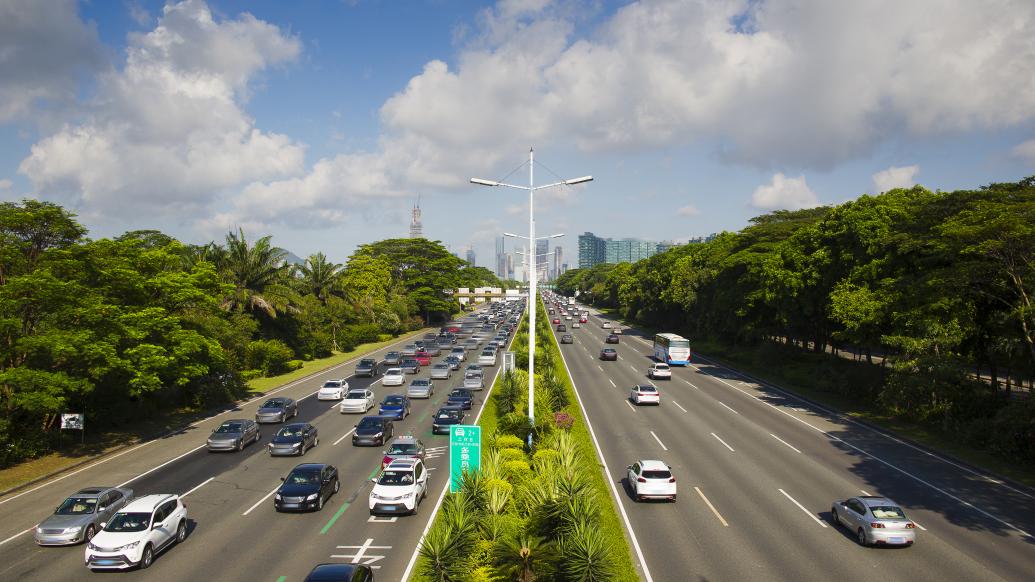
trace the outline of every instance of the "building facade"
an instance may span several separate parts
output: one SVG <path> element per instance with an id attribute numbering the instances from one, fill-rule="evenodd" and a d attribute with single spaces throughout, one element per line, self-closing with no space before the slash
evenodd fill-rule
<path id="1" fill-rule="evenodd" d="M 508 257 L 505 251 L 505 237 L 500 236 L 495 239 L 495 274 L 501 279 L 508 279 Z"/>
<path id="2" fill-rule="evenodd" d="M 605 239 L 600 238 L 589 232 L 586 232 L 578 237 L 579 251 L 578 255 L 579 259 L 579 268 L 589 268 L 600 263 L 606 262 L 606 244 Z"/>
<path id="3" fill-rule="evenodd" d="M 472 266 L 476 266 L 476 257 L 475 252 L 473 248 L 469 248 L 466 252 L 466 261 Z"/>
<path id="4" fill-rule="evenodd" d="M 535 259 L 538 281 L 544 282 L 548 280 L 549 266 L 549 239 L 536 240 L 535 249 L 536 256 Z"/>

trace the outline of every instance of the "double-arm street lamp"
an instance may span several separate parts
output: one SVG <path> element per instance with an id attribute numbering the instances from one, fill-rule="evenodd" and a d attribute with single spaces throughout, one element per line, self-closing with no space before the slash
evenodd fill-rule
<path id="1" fill-rule="evenodd" d="M 476 178 L 471 178 L 469 182 L 480 185 L 496 187 L 500 186 L 529 191 L 529 235 L 525 237 L 517 237 L 527 239 L 532 249 L 528 254 L 530 288 L 529 286 L 529 313 L 530 333 L 528 357 L 528 382 L 529 386 L 528 405 L 528 413 L 531 426 L 535 426 L 534 407 L 534 367 L 536 327 L 537 289 L 536 255 L 534 248 L 536 239 L 535 232 L 534 207 L 534 192 L 558 186 L 570 186 L 591 181 L 593 176 L 586 176 L 539 186 L 534 186 L 534 149 L 530 149 L 529 156 L 529 186 L 521 186 L 495 181 Z M 553 235 L 545 238 L 555 238 L 564 235 Z M 529 444 L 531 445 L 532 433 L 529 433 Z M 511 236 L 518 236 L 508 233 L 504 234 Z"/>

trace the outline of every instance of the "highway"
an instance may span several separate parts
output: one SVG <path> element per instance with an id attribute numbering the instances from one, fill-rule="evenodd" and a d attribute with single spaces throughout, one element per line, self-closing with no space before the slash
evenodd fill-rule
<path id="1" fill-rule="evenodd" d="M 695 353 L 692 366 L 673 368 L 673 379 L 653 381 L 662 394 L 660 406 L 634 407 L 627 398 L 632 385 L 652 383 L 646 376 L 653 342 L 630 328 L 620 337 L 618 361 L 598 360 L 608 330 L 601 327 L 605 320 L 595 310 L 579 330 L 565 322 L 576 341 L 560 346 L 563 355 L 640 552 L 644 579 L 658 581 L 726 580 L 1031 580 L 1035 572 L 1035 498 L 1030 490 L 1003 483 L 792 396 Z M 884 495 L 898 502 L 921 527 L 915 546 L 906 548 L 863 548 L 856 543 L 853 533 L 830 522 L 830 507 L 833 500 L 863 494 Z M 660 459 L 671 466 L 679 488 L 677 502 L 635 502 L 625 482 L 626 467 L 639 459 Z"/>
<path id="2" fill-rule="evenodd" d="M 262 440 L 238 453 L 208 453 L 203 444 L 213 428 L 228 418 L 251 418 L 265 397 L 250 401 L 234 411 L 204 420 L 174 435 L 137 446 L 79 470 L 0 499 L 0 580 L 49 582 L 81 580 L 95 576 L 84 566 L 84 544 L 70 547 L 37 547 L 30 530 L 67 496 L 85 486 L 110 485 L 129 486 L 137 496 L 149 493 L 184 493 L 189 519 L 189 534 L 184 543 L 159 555 L 150 569 L 124 573 L 131 580 L 259 580 L 286 582 L 302 580 L 317 562 L 341 562 L 371 564 L 380 580 L 400 580 L 448 479 L 448 435 L 431 435 L 431 415 L 445 400 L 450 389 L 463 383 L 462 368 L 447 381 L 437 379 L 432 400 L 414 400 L 410 417 L 395 424 L 395 434 L 417 434 L 429 449 L 427 462 L 432 478 L 428 495 L 417 515 L 372 519 L 367 508 L 370 479 L 380 467 L 383 447 L 353 447 L 350 432 L 362 415 L 338 413 L 336 401 L 317 401 L 315 393 L 326 379 L 347 377 L 351 388 L 370 386 L 379 400 L 387 393 L 405 393 L 405 386 L 384 388 L 377 379 L 351 377 L 357 359 L 270 392 L 300 400 L 299 415 L 290 422 L 310 422 L 319 430 L 320 444 L 301 457 L 269 457 L 265 445 L 280 425 L 262 425 Z M 326 462 L 338 467 L 342 489 L 326 503 L 322 511 L 309 513 L 275 513 L 271 496 L 289 470 L 301 462 Z M 478 394 L 466 422 L 474 421 L 498 368 L 486 368 L 486 389 Z M 379 359 L 388 351 L 419 338 L 409 338 L 370 354 Z M 431 367 L 424 367 L 419 377 L 428 377 Z M 464 365 L 474 361 L 474 353 Z"/>

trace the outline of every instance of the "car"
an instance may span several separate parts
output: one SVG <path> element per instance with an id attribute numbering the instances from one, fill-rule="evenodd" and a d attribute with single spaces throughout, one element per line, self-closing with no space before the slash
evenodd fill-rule
<path id="1" fill-rule="evenodd" d="M 573 344 L 574 339 L 572 335 L 570 334 L 564 334 L 561 338 L 561 344 Z"/>
<path id="2" fill-rule="evenodd" d="M 462 346 L 458 346 L 451 349 L 449 356 L 458 358 L 461 361 L 465 361 L 467 358 L 467 349 Z"/>
<path id="3" fill-rule="evenodd" d="M 646 404 L 651 404 L 660 405 L 660 393 L 656 387 L 652 385 L 637 385 L 632 388 L 630 392 L 629 398 L 635 405 Z"/>
<path id="4" fill-rule="evenodd" d="M 572 324 L 572 328 L 575 329 L 581 328 L 581 324 L 579 322 L 575 322 L 573 323 Z"/>
<path id="5" fill-rule="evenodd" d="M 374 446 L 383 446 L 394 434 L 394 424 L 391 418 L 379 416 L 366 416 L 355 426 L 355 430 L 352 437 L 352 444 L 355 446 L 365 445 Z"/>
<path id="6" fill-rule="evenodd" d="M 465 375 L 472 372 L 480 374 L 484 374 L 484 370 L 481 364 L 476 363 L 472 363 L 467 366 L 465 370 Z"/>
<path id="7" fill-rule="evenodd" d="M 416 353 L 419 348 L 418 344 L 413 343 L 404 345 L 401 351 L 402 358 L 413 357 Z"/>
<path id="8" fill-rule="evenodd" d="M 608 321 L 604 321 L 602 324 L 602 328 L 605 329 L 611 329 L 612 327 L 611 323 Z"/>
<path id="9" fill-rule="evenodd" d="M 373 582 L 374 578 L 373 573 L 370 566 L 359 564 L 333 563 L 322 563 L 314 567 L 306 577 L 303 582 Z"/>
<path id="10" fill-rule="evenodd" d="M 241 451 L 246 445 L 258 441 L 261 436 L 257 423 L 249 419 L 232 419 L 223 422 L 211 433 L 206 442 L 207 451 Z"/>
<path id="11" fill-rule="evenodd" d="M 417 513 L 421 502 L 426 497 L 430 472 L 425 468 L 422 459 L 399 459 L 393 461 L 376 477 L 371 479 L 374 484 L 368 497 L 368 504 L 371 515 L 400 513 L 413 515 Z"/>
<path id="12" fill-rule="evenodd" d="M 423 335 L 423 340 L 426 341 L 435 341 L 438 336 L 439 335 L 433 332 L 428 332 Z"/>
<path id="13" fill-rule="evenodd" d="M 449 367 L 451 371 L 459 370 L 462 364 L 462 360 L 456 356 L 451 355 L 446 357 L 444 361 Z"/>
<path id="14" fill-rule="evenodd" d="M 402 369 L 396 367 L 387 369 L 382 379 L 382 385 L 387 386 L 402 386 L 405 382 L 404 377 L 405 375 Z"/>
<path id="15" fill-rule="evenodd" d="M 556 331 L 559 332 L 567 332 L 567 328 L 565 324 L 560 324 L 556 326 Z"/>
<path id="16" fill-rule="evenodd" d="M 430 366 L 432 361 L 430 354 L 426 351 L 421 350 L 413 357 L 420 366 Z"/>
<path id="17" fill-rule="evenodd" d="M 677 497 L 677 487 L 676 480 L 669 466 L 660 460 L 640 460 L 627 467 L 627 479 L 634 497 L 638 501 L 649 499 L 665 499 L 675 502 Z"/>
<path id="18" fill-rule="evenodd" d="M 481 354 L 478 359 L 478 364 L 485 366 L 496 366 L 496 355 L 495 351 L 489 350 L 483 350 Z"/>
<path id="19" fill-rule="evenodd" d="M 422 347 L 420 351 L 418 351 L 418 355 L 423 352 L 432 357 L 441 355 L 442 348 L 438 347 L 437 342 L 432 342 Z"/>
<path id="20" fill-rule="evenodd" d="M 342 378 L 337 380 L 329 380 L 324 383 L 317 393 L 318 400 L 341 400 L 344 395 L 349 389 L 349 385 L 347 381 Z"/>
<path id="21" fill-rule="evenodd" d="M 603 348 L 600 353 L 600 359 L 607 361 L 617 361 L 618 357 L 617 351 L 613 348 Z"/>
<path id="22" fill-rule="evenodd" d="M 579 323 L 588 323 L 588 318 L 585 316 L 583 316 L 579 318 Z"/>
<path id="23" fill-rule="evenodd" d="M 613 328 L 612 333 L 615 335 L 623 335 L 623 331 L 620 327 L 616 326 L 614 327 Z"/>
<path id="24" fill-rule="evenodd" d="M 463 424 L 465 413 L 462 407 L 456 406 L 443 406 L 432 416 L 432 434 L 438 434 L 442 433 L 449 434 L 450 426 Z"/>
<path id="25" fill-rule="evenodd" d="M 286 477 L 281 478 L 282 483 L 274 495 L 274 508 L 276 512 L 289 511 L 302 511 L 311 510 L 318 511 L 322 509 L 326 500 L 339 491 L 340 485 L 338 471 L 333 465 L 316 463 L 308 463 L 296 465 Z"/>
<path id="26" fill-rule="evenodd" d="M 619 338 L 617 334 L 611 333 L 605 339 L 605 343 L 612 344 L 618 344 L 619 342 Z"/>
<path id="27" fill-rule="evenodd" d="M 463 385 L 463 389 L 474 390 L 480 390 L 484 389 L 484 378 L 482 373 L 477 373 L 471 372 L 465 374 Z"/>
<path id="28" fill-rule="evenodd" d="M 560 318 L 554 318 L 552 321 L 553 324 L 560 324 L 561 322 Z"/>
<path id="29" fill-rule="evenodd" d="M 831 509 L 831 519 L 835 525 L 842 525 L 854 533 L 859 544 L 864 546 L 875 545 L 913 545 L 916 540 L 916 525 L 908 518 L 898 504 L 885 497 L 875 496 L 859 496 L 833 502 Z"/>
<path id="30" fill-rule="evenodd" d="M 42 546 L 71 545 L 91 541 L 95 535 L 112 516 L 128 503 L 134 493 L 130 488 L 105 487 L 86 487 L 72 494 L 61 503 L 52 514 L 37 525 L 34 530 L 35 543 Z"/>
<path id="31" fill-rule="evenodd" d="M 451 390 L 447 397 L 446 404 L 448 406 L 459 406 L 465 410 L 469 410 L 473 407 L 474 401 L 474 395 L 471 390 L 463 388 L 458 388 Z"/>
<path id="32" fill-rule="evenodd" d="M 357 365 L 354 373 L 357 377 L 364 376 L 373 378 L 380 374 L 380 364 L 375 358 L 363 358 Z"/>
<path id="33" fill-rule="evenodd" d="M 421 460 L 425 460 L 426 450 L 425 445 L 418 439 L 412 435 L 404 435 L 393 439 L 385 451 L 382 460 L 382 470 L 394 460 L 404 458 L 416 458 Z"/>
<path id="34" fill-rule="evenodd" d="M 404 358 L 400 367 L 403 371 L 408 374 L 415 374 L 419 373 L 421 369 L 421 365 L 416 359 L 412 358 Z"/>
<path id="35" fill-rule="evenodd" d="M 648 367 L 647 376 L 652 379 L 671 379 L 672 374 L 671 369 L 667 363 L 655 362 Z"/>
<path id="36" fill-rule="evenodd" d="M 255 420 L 258 423 L 277 423 L 284 422 L 289 418 L 297 416 L 298 412 L 297 402 L 291 398 L 283 397 L 275 397 L 268 400 L 262 404 L 256 413 Z"/>
<path id="37" fill-rule="evenodd" d="M 352 413 L 364 413 L 374 407 L 376 400 L 374 393 L 369 389 L 355 389 L 349 391 L 339 405 L 339 410 L 341 414 Z"/>
<path id="38" fill-rule="evenodd" d="M 407 391 L 407 396 L 411 398 L 431 398 L 434 392 L 433 383 L 430 379 L 416 378 L 410 382 Z"/>
<path id="39" fill-rule="evenodd" d="M 480 345 L 480 340 L 472 337 L 472 338 L 468 339 L 464 341 L 463 346 L 468 350 L 472 350 L 477 349 Z"/>
<path id="40" fill-rule="evenodd" d="M 411 402 L 407 396 L 399 394 L 391 394 L 384 397 L 380 404 L 378 414 L 382 416 L 400 420 L 405 418 L 410 414 Z"/>
<path id="41" fill-rule="evenodd" d="M 269 456 L 304 455 L 307 450 L 320 444 L 317 428 L 308 423 L 292 423 L 284 426 L 272 437 L 268 446 Z"/>
<path id="42" fill-rule="evenodd" d="M 569 321 L 573 319 L 572 315 L 568 314 L 565 314 L 564 319 Z"/>
<path id="43" fill-rule="evenodd" d="M 401 365 L 402 358 L 402 354 L 397 351 L 389 351 L 384 358 L 384 364 L 387 366 L 397 366 Z"/>
<path id="44" fill-rule="evenodd" d="M 134 499 L 113 515 L 87 545 L 85 552 L 85 563 L 90 570 L 125 570 L 135 567 L 145 569 L 151 566 L 156 555 L 175 544 L 185 540 L 187 533 L 187 509 L 176 494 L 153 494 Z"/>
<path id="45" fill-rule="evenodd" d="M 451 366 L 447 363 L 438 363 L 433 366 L 430 375 L 431 379 L 441 379 L 448 380 L 451 375 Z"/>

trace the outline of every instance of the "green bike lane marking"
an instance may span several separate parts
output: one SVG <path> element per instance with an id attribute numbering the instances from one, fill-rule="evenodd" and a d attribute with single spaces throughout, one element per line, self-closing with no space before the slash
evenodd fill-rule
<path id="1" fill-rule="evenodd" d="M 349 507 L 350 503 L 349 501 L 345 501 L 340 509 L 336 512 L 322 529 L 321 528 L 320 534 L 322 535 L 326 533 L 346 510 Z"/>
<path id="2" fill-rule="evenodd" d="M 276 582 L 285 582 L 287 578 L 287 577 L 282 575 L 282 576 L 279 577 Z"/>

